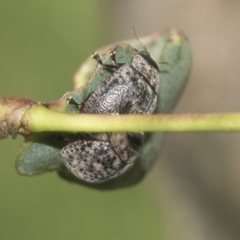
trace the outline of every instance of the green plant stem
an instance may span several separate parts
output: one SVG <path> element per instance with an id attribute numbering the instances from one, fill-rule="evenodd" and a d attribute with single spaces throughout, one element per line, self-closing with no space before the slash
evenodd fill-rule
<path id="1" fill-rule="evenodd" d="M 43 132 L 47 131 L 56 132 L 142 132 L 155 132 L 159 131 L 164 132 L 188 132 L 211 131 L 240 131 L 240 113 L 216 114 L 166 114 L 144 115 L 104 115 L 82 114 L 71 114 L 61 113 L 49 110 L 41 106 L 35 106 L 26 112 L 22 119 L 22 126 L 31 131 L 32 132 Z"/>

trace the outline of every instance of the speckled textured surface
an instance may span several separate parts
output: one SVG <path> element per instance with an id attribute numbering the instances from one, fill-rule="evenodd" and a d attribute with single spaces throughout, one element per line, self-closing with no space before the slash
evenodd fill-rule
<path id="1" fill-rule="evenodd" d="M 132 64 L 122 64 L 118 66 L 116 62 L 116 69 L 111 76 L 106 79 L 79 107 L 81 113 L 114 114 L 150 114 L 154 112 L 157 104 L 157 94 L 159 90 L 159 70 L 156 63 L 147 52 L 142 52 L 133 56 Z M 87 182 L 100 183 L 119 176 L 131 167 L 138 155 L 138 151 L 141 147 L 140 143 L 143 136 L 142 134 L 135 134 L 134 137 L 125 132 L 120 134 L 95 134 L 91 140 L 80 140 L 69 144 L 61 150 L 62 159 L 67 168 L 71 172 L 77 177 Z M 98 139 L 100 135 L 102 139 Z M 104 68 L 104 65 L 100 67 Z"/>

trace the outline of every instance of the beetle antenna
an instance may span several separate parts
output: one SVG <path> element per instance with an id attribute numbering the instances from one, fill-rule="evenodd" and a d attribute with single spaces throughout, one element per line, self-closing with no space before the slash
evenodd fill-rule
<path id="1" fill-rule="evenodd" d="M 146 47 L 144 46 L 140 40 L 137 35 L 134 27 L 132 26 L 131 25 L 131 30 L 135 37 L 138 41 L 142 47 L 146 52 L 148 52 Z"/>

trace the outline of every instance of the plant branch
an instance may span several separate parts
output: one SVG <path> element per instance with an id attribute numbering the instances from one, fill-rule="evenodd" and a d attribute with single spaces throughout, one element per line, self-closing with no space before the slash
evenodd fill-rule
<path id="1" fill-rule="evenodd" d="M 33 132 L 43 132 L 47 131 L 56 132 L 142 132 L 155 132 L 159 131 L 164 132 L 188 132 L 211 131 L 240 131 L 240 113 L 222 114 L 165 114 L 143 115 L 105 115 L 83 114 L 70 114 L 57 112 L 49 110 L 41 106 L 34 106 L 26 112 L 22 119 L 22 125 L 26 126 L 27 130 Z"/>

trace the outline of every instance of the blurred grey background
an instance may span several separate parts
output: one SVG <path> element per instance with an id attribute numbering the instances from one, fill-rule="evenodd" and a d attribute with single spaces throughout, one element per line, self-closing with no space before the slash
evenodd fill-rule
<path id="1" fill-rule="evenodd" d="M 240 239 L 240 162 L 239 133 L 195 133 L 181 134 L 166 134 L 164 146 L 157 164 L 140 185 L 127 189 L 107 192 L 103 192 L 68 183 L 58 178 L 56 172 L 32 177 L 18 176 L 14 168 L 14 159 L 22 138 L 0 140 L 0 239 L 127 239 L 210 240 Z M 28 97 L 37 100 L 55 100 L 73 88 L 73 75 L 84 59 L 99 47 L 119 40 L 133 38 L 129 26 L 134 25 L 139 37 L 171 27 L 185 31 L 192 46 L 193 58 L 193 67 L 189 82 L 181 99 L 175 109 L 177 113 L 239 112 L 238 102 L 240 99 L 239 94 L 240 56 L 238 47 L 240 40 L 239 26 L 240 22 L 240 2 L 235 0 L 198 1 L 194 0 L 165 1 L 161 0 L 134 0 L 122 1 L 118 0 L 46 1 L 12 0 L 0 2 L 0 96 L 12 95 Z"/>

